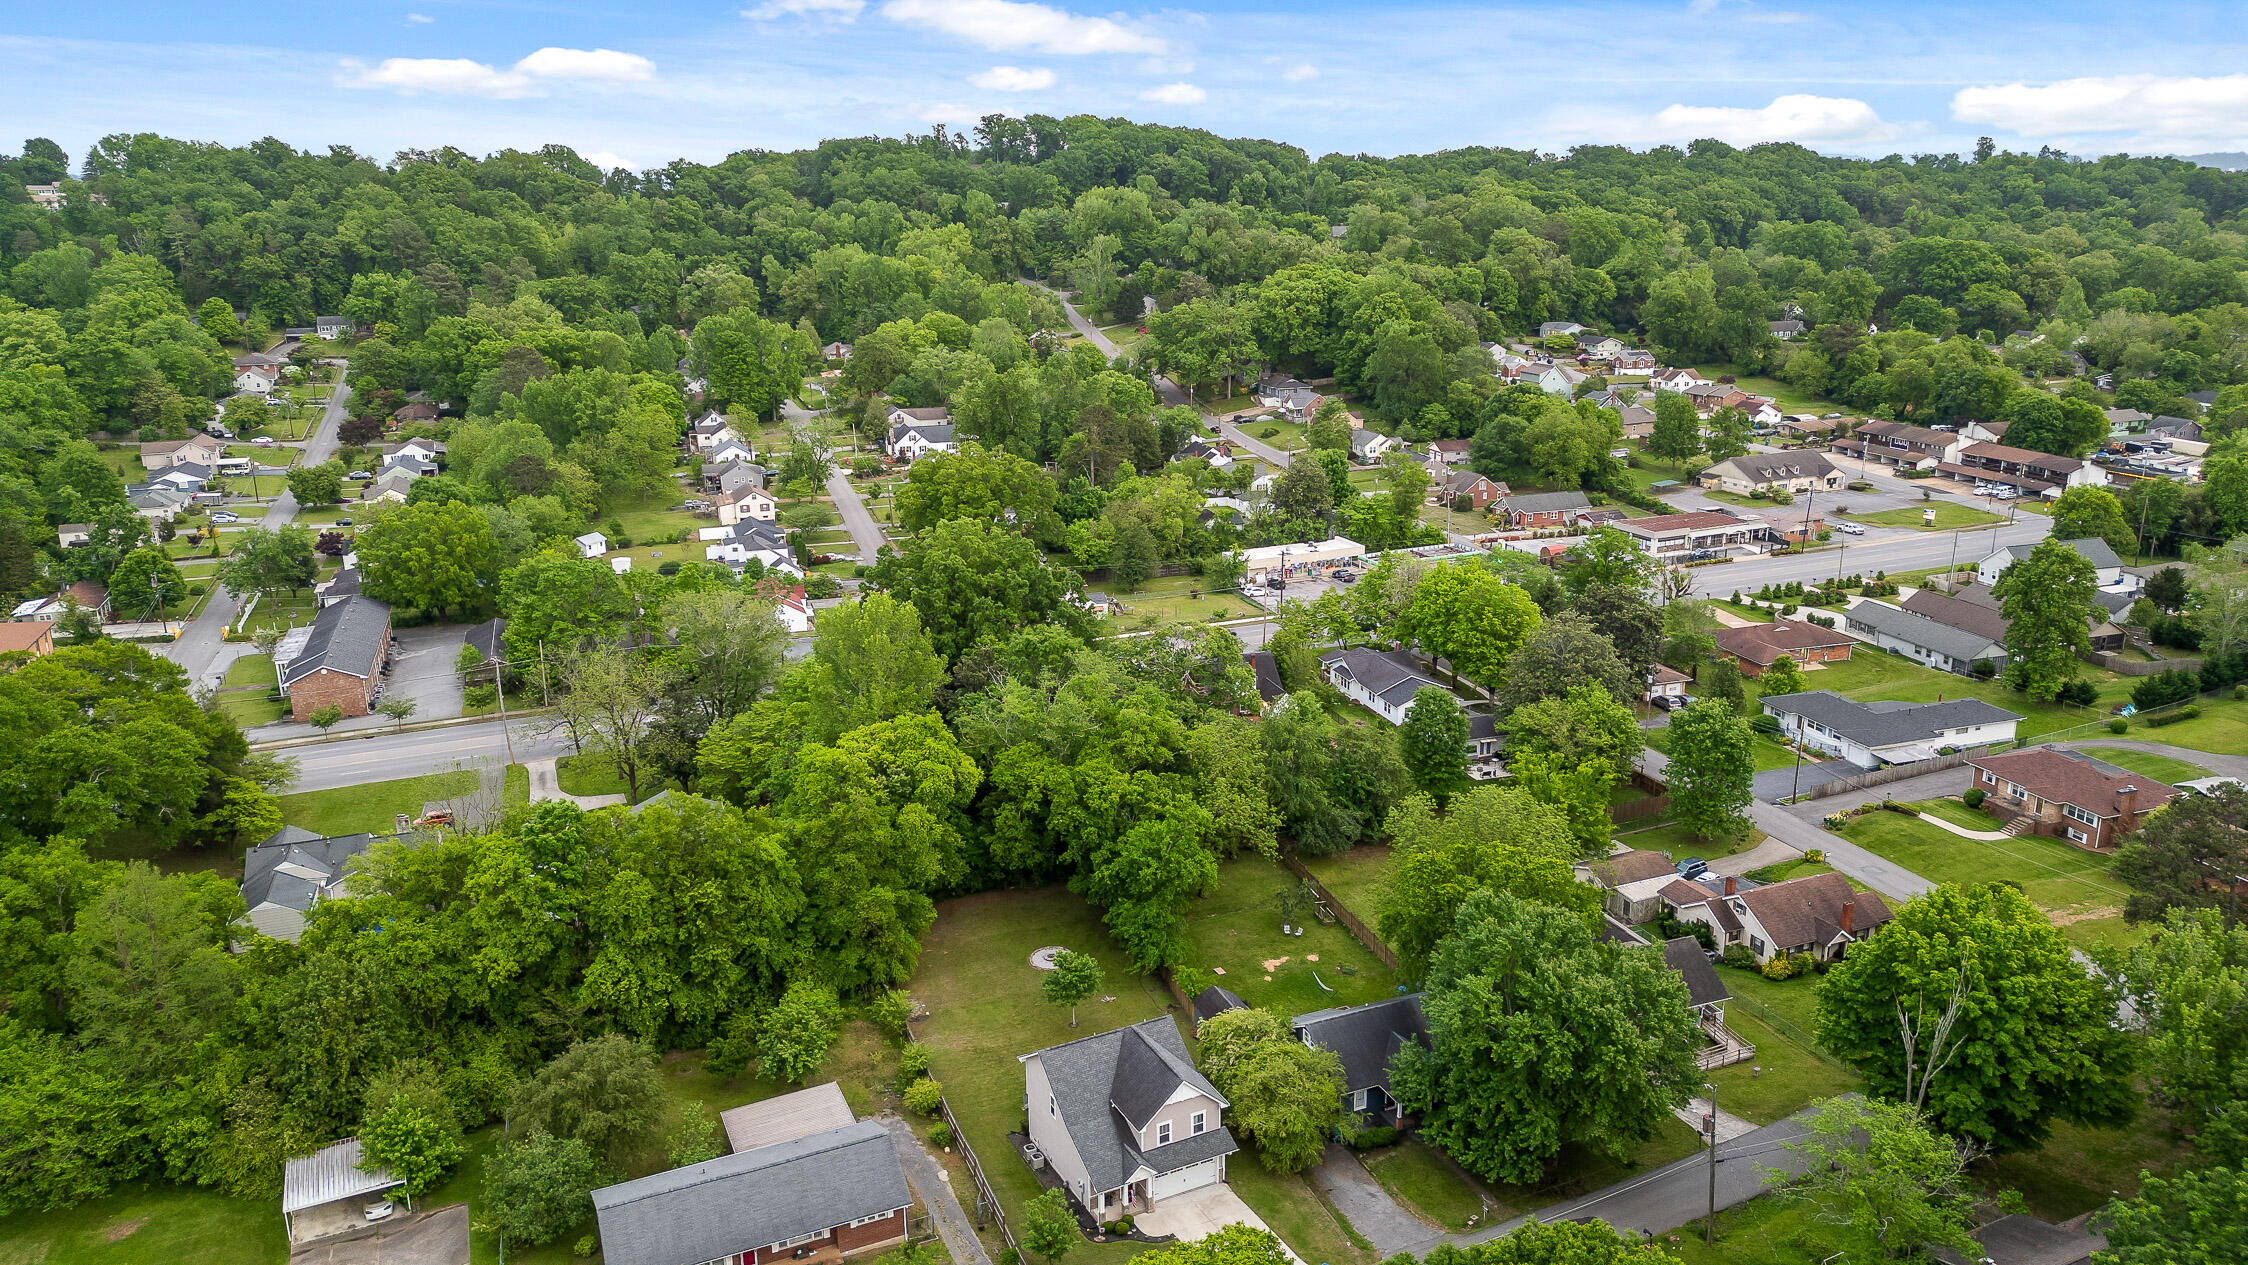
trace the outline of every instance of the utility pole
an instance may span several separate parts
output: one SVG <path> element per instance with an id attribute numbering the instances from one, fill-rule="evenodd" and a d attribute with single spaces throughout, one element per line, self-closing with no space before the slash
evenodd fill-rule
<path id="1" fill-rule="evenodd" d="M 1714 1246 L 1716 1208 L 1715 1207 L 1717 1167 L 1717 1120 L 1714 1084 L 1705 1082 L 1704 1088 L 1708 1110 L 1705 1117 L 1705 1124 L 1708 1140 L 1708 1210 L 1705 1225 L 1705 1245 Z"/>
<path id="2" fill-rule="evenodd" d="M 513 755 L 511 734 L 509 728 L 504 693 L 504 676 L 506 661 L 503 659 L 495 661 L 494 678 L 502 726 L 503 739 L 508 753 L 508 763 L 512 765 L 516 762 Z"/>
<path id="3" fill-rule="evenodd" d="M 542 705 L 551 705 L 551 697 L 546 662 L 544 655 L 543 639 L 538 643 L 541 675 L 542 697 Z"/>

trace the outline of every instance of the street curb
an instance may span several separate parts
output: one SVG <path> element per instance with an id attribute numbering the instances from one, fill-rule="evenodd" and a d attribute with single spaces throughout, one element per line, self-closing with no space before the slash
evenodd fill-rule
<path id="1" fill-rule="evenodd" d="M 394 726 L 307 737 L 280 739 L 250 743 L 250 750 L 281 750 L 353 741 L 376 737 L 438 730 L 500 720 L 497 712 L 474 717 L 455 717 Z M 556 710 L 548 707 L 509 710 L 505 718 L 511 722 L 523 717 L 551 715 Z"/>

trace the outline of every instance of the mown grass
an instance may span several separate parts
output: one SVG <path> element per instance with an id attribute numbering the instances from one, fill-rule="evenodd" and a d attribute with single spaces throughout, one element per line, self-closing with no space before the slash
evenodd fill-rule
<path id="1" fill-rule="evenodd" d="M 479 775 L 468 770 L 458 770 L 326 790 L 283 795 L 279 799 L 284 822 L 329 836 L 361 832 L 388 833 L 393 830 L 397 813 L 419 818 L 426 803 L 464 795 L 476 789 Z"/>
<path id="2" fill-rule="evenodd" d="M 1300 858 L 1308 869 L 1345 907 L 1370 926 L 1378 922 L 1382 892 L 1386 886 L 1384 876 L 1390 857 L 1390 849 L 1383 845 L 1370 845 L 1331 855 Z"/>
<path id="3" fill-rule="evenodd" d="M 1338 1005 L 1355 1005 L 1397 995 L 1396 975 L 1339 925 L 1318 923 L 1307 900 L 1291 917 L 1291 925 L 1303 926 L 1303 935 L 1282 936 L 1281 897 L 1301 890 L 1302 881 L 1275 863 L 1252 855 L 1221 864 L 1216 890 L 1190 903 L 1180 919 L 1188 945 L 1180 965 L 1223 973 L 1219 981 L 1254 1007 L 1278 1009 L 1291 1016 Z M 1279 963 L 1267 971 L 1265 962 Z"/>
<path id="4" fill-rule="evenodd" d="M 2017 883 L 2031 902 L 2043 910 L 2073 945 L 2085 948 L 2126 944 L 2142 938 L 2144 932 L 2125 924 L 2120 911 L 2128 890 L 2112 876 L 2112 860 L 2061 841 L 2029 835 L 1999 840 L 1970 840 L 1898 813 L 1875 812 L 1853 819 L 1840 833 L 1857 844 L 1934 882 L 1968 884 L 2000 880 Z"/>
<path id="5" fill-rule="evenodd" d="M 51 1212 L 18 1214 L 0 1221 L 0 1261 L 10 1265 L 148 1265 L 155 1262 L 230 1265 L 264 1262 L 278 1265 L 289 1257 L 286 1235 L 276 1199 L 232 1199 L 207 1190 L 158 1183 L 133 1185 L 108 1196 Z"/>
<path id="6" fill-rule="evenodd" d="M 1465 1229 L 1471 1217 L 1476 1217 L 1485 1209 L 1482 1194 L 1466 1181 L 1444 1156 L 1417 1140 L 1407 1140 L 1361 1157 L 1365 1166 L 1394 1198 L 1433 1222 L 1453 1230 Z"/>
<path id="7" fill-rule="evenodd" d="M 2005 521 L 2003 516 L 1945 500 L 1935 500 L 1919 505 L 1869 513 L 1851 514 L 1849 518 L 1866 524 L 1917 529 L 1924 531 L 1940 531 L 1982 526 Z M 1925 523 L 1924 510 L 1933 510 L 1936 516 L 1933 524 Z"/>
<path id="8" fill-rule="evenodd" d="M 2174 786 L 2181 782 L 2210 777 L 2209 769 L 2164 754 L 2118 748 L 2088 748 L 2084 753 L 2102 761 Z M 2166 736 L 2170 727 L 2154 730 L 2155 737 L 2149 740 L 2160 741 Z"/>

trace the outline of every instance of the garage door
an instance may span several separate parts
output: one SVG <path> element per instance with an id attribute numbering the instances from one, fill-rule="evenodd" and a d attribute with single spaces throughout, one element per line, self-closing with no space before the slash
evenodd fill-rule
<path id="1" fill-rule="evenodd" d="M 1157 1176 L 1150 1180 L 1150 1197 L 1155 1201 L 1219 1181 L 1222 1176 L 1222 1158 L 1214 1158 L 1173 1172 Z"/>

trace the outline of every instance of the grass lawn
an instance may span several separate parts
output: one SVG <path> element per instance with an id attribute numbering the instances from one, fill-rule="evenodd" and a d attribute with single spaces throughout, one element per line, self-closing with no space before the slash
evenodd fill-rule
<path id="1" fill-rule="evenodd" d="M 2033 836 L 1991 841 L 1968 840 L 1898 813 L 1874 812 L 1854 819 L 1839 833 L 1877 854 L 1937 882 L 1973 883 L 2005 879 L 2019 884 L 2029 899 L 2049 916 L 2071 943 L 2083 948 L 2131 943 L 2144 936 L 2124 923 L 2120 911 L 2128 890 L 2111 876 L 2111 860 L 2056 840 Z"/>
<path id="2" fill-rule="evenodd" d="M 267 692 L 248 690 L 217 695 L 217 703 L 221 711 L 244 730 L 278 721 L 288 713 L 287 705 Z"/>
<path id="3" fill-rule="evenodd" d="M 1252 1006 L 1278 1009 L 1293 1016 L 1333 1006 L 1360 1004 L 1396 995 L 1398 979 L 1341 926 L 1317 923 L 1308 906 L 1297 916 L 1307 920 L 1302 936 L 1281 936 L 1280 895 L 1301 888 L 1301 881 L 1275 863 L 1252 855 L 1221 864 L 1215 892 L 1191 903 L 1181 917 L 1187 945 L 1180 965 L 1223 972 L 1223 982 Z"/>
<path id="4" fill-rule="evenodd" d="M 1303 424 L 1279 420 L 1270 421 L 1248 420 L 1236 423 L 1244 434 L 1268 446 L 1285 451 L 1295 451 L 1305 447 Z"/>
<path id="5" fill-rule="evenodd" d="M 1616 840 L 1630 848 L 1662 852 L 1673 857 L 1696 856 L 1712 861 L 1753 848 L 1765 838 L 1764 832 L 1752 827 L 1741 837 L 1701 839 L 1684 826 L 1672 821 L 1617 834 Z"/>
<path id="6" fill-rule="evenodd" d="M 426 802 L 466 795 L 477 787 L 477 774 L 466 769 L 328 790 L 282 795 L 279 800 L 284 822 L 331 836 L 361 831 L 387 833 L 393 829 L 395 816 L 401 812 L 418 818 Z"/>
<path id="7" fill-rule="evenodd" d="M 1375 1258 L 1370 1246 L 1302 1177 L 1273 1173 L 1251 1147 L 1227 1159 L 1226 1170 L 1227 1185 L 1302 1259 L 1324 1265 L 1369 1265 Z M 1080 1243 L 1080 1247 L 1106 1249 L 1113 1245 Z"/>
<path id="8" fill-rule="evenodd" d="M 1656 1168 L 1703 1149 L 1697 1131 L 1667 1113 L 1658 1121 L 1654 1136 L 1630 1149 L 1628 1160 L 1620 1163 L 1576 1144 L 1564 1148 L 1549 1169 L 1547 1178 L 1535 1186 L 1488 1184 L 1494 1200 L 1490 1221 L 1502 1220 L 1600 1189 L 1636 1173 Z"/>
<path id="9" fill-rule="evenodd" d="M 1752 754 L 1757 772 L 1791 767 L 1798 757 L 1794 751 L 1761 734 L 1756 734 L 1752 742 Z M 1668 755 L 1669 731 L 1666 727 L 1643 731 L 1647 745 Z"/>
<path id="10" fill-rule="evenodd" d="M 1021 1054 L 1164 1014 L 1172 1002 L 1167 988 L 1136 971 L 1109 938 L 1096 910 L 1061 886 L 994 892 L 944 902 L 923 941 L 923 954 L 908 989 L 931 1013 L 917 1025 L 918 1036 L 932 1048 L 934 1077 L 938 1078 L 1012 1225 L 1020 1226 L 1023 1206 L 1041 1192 L 1037 1181 L 1005 1135 L 1024 1126 Z M 1068 1011 L 1042 1000 L 1041 973 L 1028 964 L 1030 953 L 1050 944 L 1095 955 L 1106 973 L 1102 992 L 1078 1008 L 1080 1027 L 1071 1029 Z M 1115 1265 L 1140 1250 L 1137 1245 L 1114 1240 L 1104 1244 L 1079 1242 L 1069 1254 L 1071 1265 Z M 1306 1200 L 1316 1199 L 1299 1180 L 1277 1178 Z M 1234 1181 L 1252 1165 L 1246 1156 L 1236 1156 Z"/>
<path id="11" fill-rule="evenodd" d="M 2107 707 L 2128 698 L 2130 683 L 2104 671 L 2088 670 L 2084 677 L 2100 687 L 2100 702 L 2094 709 L 2036 702 L 1994 680 L 1980 680 L 1924 667 L 1866 645 L 1859 645 L 1848 662 L 1831 663 L 1806 677 L 1814 688 L 1831 690 L 1857 700 L 1890 699 L 1908 702 L 1926 702 L 1974 696 L 2024 717 L 2019 727 L 2021 740 L 2030 741 L 2053 731 L 2080 726 L 2103 718 Z M 2248 724 L 2234 723 L 2240 740 L 2248 743 Z M 2185 728 L 2210 720 L 2207 713 L 2199 720 L 2170 727 Z"/>
<path id="12" fill-rule="evenodd" d="M 2180 747 L 2226 754 L 2237 754 L 2248 750 L 2248 703 L 2229 699 L 2201 700 L 2202 714 L 2194 719 L 2156 728 L 2134 725 L 2131 734 L 2144 740 Z M 2097 758 L 2110 759 L 2114 751 L 2096 751 Z M 2087 730 L 2076 737 L 2095 736 L 2094 731 Z M 2128 693 L 2123 690 L 2117 690 L 2119 699 Z"/>
<path id="13" fill-rule="evenodd" d="M 2123 749 L 2091 748 L 2083 752 L 2100 760 L 2171 785 L 2210 776 L 2208 769 L 2164 754 Z M 2159 741 L 2170 727 L 2151 731 L 2153 741 Z"/>
<path id="14" fill-rule="evenodd" d="M 1817 414 L 1838 411 L 1837 407 L 1823 397 L 1812 395 L 1775 378 L 1738 374 L 1734 366 L 1723 363 L 1693 366 L 1703 377 L 1714 381 L 1723 376 L 1732 376 L 1736 387 L 1743 392 L 1770 398 L 1786 413 L 1808 412 Z"/>
<path id="15" fill-rule="evenodd" d="M 2003 824 L 1984 812 L 1966 807 L 1963 802 L 1940 798 L 1914 802 L 1913 806 L 1927 816 L 1937 817 L 1966 829 L 1987 832 L 2001 830 Z"/>
<path id="16" fill-rule="evenodd" d="M 1851 519 L 1867 524 L 1894 527 L 1907 527 L 1927 531 L 1939 531 L 1988 525 L 2005 521 L 2002 516 L 1951 502 L 1936 499 L 1923 506 L 1901 508 L 1871 513 L 1849 515 Z M 1924 523 L 1923 509 L 1932 509 L 1935 513 L 1935 523 Z"/>
<path id="17" fill-rule="evenodd" d="M 1481 1193 L 1465 1180 L 1443 1155 L 1419 1141 L 1408 1140 L 1388 1148 L 1366 1153 L 1361 1157 L 1365 1166 L 1391 1195 L 1427 1219 L 1454 1231 L 1466 1228 L 1469 1218 L 1479 1215 L 1485 1206 Z"/>
<path id="18" fill-rule="evenodd" d="M 1261 613 L 1261 608 L 1234 592 L 1209 592 L 1205 577 L 1189 575 L 1153 578 L 1134 591 L 1127 593 L 1110 584 L 1093 586 L 1122 602 L 1127 609 L 1112 621 L 1119 628 L 1138 627 L 1145 616 L 1153 615 L 1159 618 L 1203 622 L 1214 616 L 1225 618 L 1252 616 Z"/>
<path id="19" fill-rule="evenodd" d="M 2135 1124 L 2116 1130 L 2088 1129 L 2057 1121 L 2043 1149 L 1982 1161 L 1975 1175 L 1989 1187 L 2019 1189 L 2031 1214 L 2054 1221 L 2071 1218 L 2108 1203 L 2113 1191 L 2129 1198 L 2139 1191 L 2142 1170 L 2163 1177 L 2180 1162 L 2184 1150 L 2170 1138 L 2166 1111 L 2148 1104 Z"/>
<path id="20" fill-rule="evenodd" d="M 558 782 L 566 794 L 588 796 L 628 793 L 625 779 L 616 773 L 614 765 L 604 757 L 583 754 L 560 756 L 557 765 Z M 652 771 L 644 771 L 640 780 L 640 798 L 644 799 L 676 784 L 660 778 Z"/>
<path id="21" fill-rule="evenodd" d="M 1725 1024 L 1757 1048 L 1753 1060 L 1716 1070 L 1708 1078 L 1716 1087 L 1716 1100 L 1722 1109 L 1760 1125 L 1775 1122 L 1817 1099 L 1835 1096 L 1859 1088 L 1856 1075 L 1827 1061 L 1757 1017 L 1745 1006 L 1728 1006 Z M 1736 991 L 1745 972 L 1727 970 L 1719 978 Z M 1784 981 L 1780 986 L 1804 984 L 1800 991 L 1809 996 L 1810 990 L 1804 981 Z"/>
<path id="22" fill-rule="evenodd" d="M 272 687 L 276 680 L 272 656 L 264 654 L 251 654 L 243 656 L 230 665 L 222 681 L 222 687 L 229 688 L 256 686 Z"/>
<path id="23" fill-rule="evenodd" d="M 1705 1246 L 1698 1222 L 1681 1227 L 1663 1238 L 1668 1252 L 1683 1265 L 1816 1265 L 1831 1258 L 1840 1244 L 1833 1226 L 1820 1222 L 1818 1208 L 1812 1203 L 1786 1200 L 1767 1194 L 1719 1216 L 1715 1246 Z"/>
<path id="24" fill-rule="evenodd" d="M 1384 888 L 1384 874 L 1391 856 L 1387 846 L 1364 846 L 1328 856 L 1301 858 L 1304 864 L 1335 897 L 1356 916 L 1371 925 L 1378 921 L 1381 894 Z"/>
<path id="25" fill-rule="evenodd" d="M 274 1199 L 231 1199 L 206 1190 L 159 1183 L 131 1185 L 109 1196 L 49 1213 L 23 1213 L 0 1221 L 0 1260 L 13 1265 L 139 1265 L 149 1262 L 266 1262 L 277 1265 L 288 1259 L 286 1234 Z"/>
<path id="26" fill-rule="evenodd" d="M 1241 382 L 1236 384 L 1235 393 L 1228 396 L 1213 396 L 1206 398 L 1197 398 L 1196 403 L 1205 414 L 1222 415 L 1257 407 L 1258 401 L 1251 383 Z"/>
<path id="27" fill-rule="evenodd" d="M 1728 599 L 1707 599 L 1710 606 L 1754 623 L 1772 622 L 1774 617 L 1772 613 L 1747 604 L 1735 603 Z"/>

